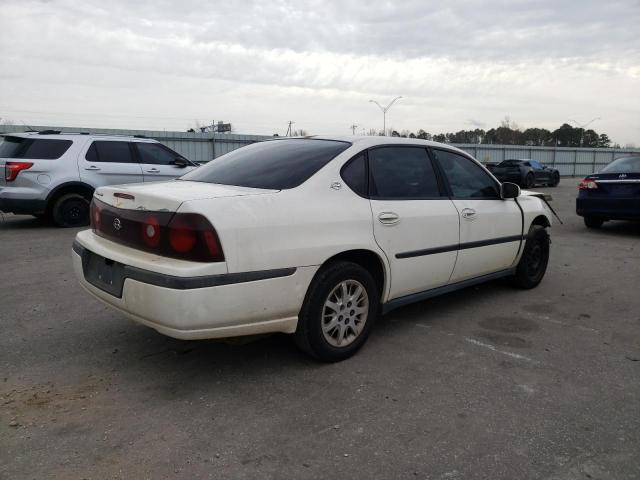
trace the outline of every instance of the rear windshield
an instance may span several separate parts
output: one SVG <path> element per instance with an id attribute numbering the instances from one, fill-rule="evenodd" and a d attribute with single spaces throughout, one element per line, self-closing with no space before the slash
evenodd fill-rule
<path id="1" fill-rule="evenodd" d="M 600 173 L 640 173 L 640 156 L 635 156 L 631 157 L 625 157 L 619 158 L 615 160 L 601 170 Z"/>
<path id="2" fill-rule="evenodd" d="M 300 185 L 339 154 L 348 148 L 351 144 L 347 142 L 310 139 L 288 139 L 267 141 L 246 146 L 228 153 L 181 177 L 181 180 L 185 180 L 266 189 L 290 189 Z"/>
<path id="3" fill-rule="evenodd" d="M 504 160 L 506 161 L 502 161 L 498 166 L 502 167 L 513 166 L 519 166 L 521 162 L 522 161 L 516 160 Z"/>
<path id="4" fill-rule="evenodd" d="M 65 153 L 72 144 L 72 140 L 39 139 L 16 137 L 7 136 L 2 138 L 0 145 L 0 158 L 38 159 L 58 159 Z"/>

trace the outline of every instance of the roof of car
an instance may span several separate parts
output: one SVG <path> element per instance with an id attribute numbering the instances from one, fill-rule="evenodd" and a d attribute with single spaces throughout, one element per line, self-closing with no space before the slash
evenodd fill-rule
<path id="1" fill-rule="evenodd" d="M 339 136 L 313 135 L 315 136 L 297 137 L 274 137 L 277 139 L 309 139 L 328 140 L 348 142 L 359 147 L 365 148 L 382 145 L 414 145 L 429 146 L 439 148 L 444 148 L 453 151 L 459 152 L 467 156 L 471 154 L 458 148 L 448 144 L 414 138 L 379 136 Z"/>
<path id="2" fill-rule="evenodd" d="M 50 130 L 46 130 L 42 131 L 33 131 L 9 133 L 0 134 L 0 136 L 26 138 L 39 138 L 69 140 L 79 139 L 77 137 L 92 137 L 109 140 L 110 139 L 143 141 L 156 142 L 156 140 L 138 135 L 128 135 L 106 134 L 83 132 L 65 132 Z"/>

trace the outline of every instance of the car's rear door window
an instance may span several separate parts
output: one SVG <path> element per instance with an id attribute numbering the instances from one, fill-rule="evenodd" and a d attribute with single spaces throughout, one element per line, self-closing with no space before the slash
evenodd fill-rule
<path id="1" fill-rule="evenodd" d="M 456 153 L 437 149 L 432 149 L 433 152 L 448 182 L 454 198 L 494 199 L 500 198 L 499 187 L 486 171 L 472 160 Z"/>
<path id="2" fill-rule="evenodd" d="M 0 158 L 14 158 L 38 160 L 51 160 L 60 158 L 69 148 L 72 144 L 72 140 L 43 139 L 18 137 L 9 136 L 4 138 L 0 146 Z"/>
<path id="3" fill-rule="evenodd" d="M 437 178 L 434 168 L 425 148 L 419 147 L 390 146 L 374 148 L 368 151 L 370 176 L 370 192 L 372 198 L 383 199 L 427 199 L 441 196 Z"/>
<path id="4" fill-rule="evenodd" d="M 252 144 L 233 151 L 211 161 L 206 165 L 196 169 L 179 178 L 184 180 L 276 190 L 293 188 L 300 185 L 352 144 L 348 142 L 313 139 L 288 139 L 286 140 L 275 140 Z"/>
<path id="5" fill-rule="evenodd" d="M 123 141 L 94 141 L 88 150 L 85 156 L 86 160 L 93 162 L 124 163 L 135 163 L 131 151 L 129 142 Z"/>

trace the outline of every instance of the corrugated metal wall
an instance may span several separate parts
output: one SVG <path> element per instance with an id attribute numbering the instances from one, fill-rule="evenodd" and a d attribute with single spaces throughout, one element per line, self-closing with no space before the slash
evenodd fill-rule
<path id="1" fill-rule="evenodd" d="M 519 146 L 484 145 L 466 144 L 456 144 L 455 146 L 466 151 L 484 163 L 493 162 L 499 162 L 505 159 L 531 159 L 539 161 L 544 164 L 558 169 L 562 176 L 584 176 L 595 172 L 615 159 L 621 156 L 631 154 L 640 154 L 640 149 L 578 148 L 535 147 Z"/>
<path id="2" fill-rule="evenodd" d="M 563 176 L 584 176 L 596 171 L 616 158 L 625 154 L 640 154 L 640 149 L 608 149 L 537 147 L 470 144 L 452 144 L 466 151 L 484 163 L 497 162 L 511 158 L 527 158 L 537 160 L 547 165 L 557 168 Z M 170 131 L 129 130 L 63 127 L 32 126 L 36 130 L 60 130 L 64 132 L 85 132 L 118 135 L 141 135 L 158 140 L 192 161 L 205 162 L 245 145 L 271 138 L 271 136 L 227 134 L 195 133 Z M 0 126 L 0 133 L 24 132 L 28 128 L 24 126 Z"/>

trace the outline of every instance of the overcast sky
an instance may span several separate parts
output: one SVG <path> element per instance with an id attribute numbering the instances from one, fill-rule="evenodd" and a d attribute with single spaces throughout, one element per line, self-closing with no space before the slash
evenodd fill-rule
<path id="1" fill-rule="evenodd" d="M 406 0 L 386 1 L 208 1 L 0 0 L 0 116 L 21 124 L 180 130 L 215 119 L 232 122 L 236 133 L 285 133 L 288 119 L 311 133 L 348 134 L 352 123 L 360 125 L 359 129 L 382 128 L 382 114 L 369 98 L 385 104 L 398 94 L 404 97 L 388 112 L 387 126 L 415 131 L 421 128 L 432 133 L 496 126 L 507 114 L 522 128 L 536 126 L 554 129 L 571 118 L 583 123 L 600 116 L 591 126 L 621 144 L 640 143 L 640 0 L 520 1 L 475 0 L 436 2 Z"/>

